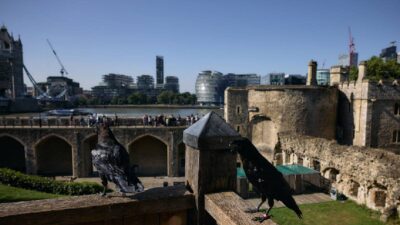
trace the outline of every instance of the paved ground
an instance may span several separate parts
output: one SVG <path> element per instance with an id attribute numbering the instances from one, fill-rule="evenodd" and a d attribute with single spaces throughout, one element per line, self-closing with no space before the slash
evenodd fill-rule
<path id="1" fill-rule="evenodd" d="M 294 197 L 298 205 L 305 204 L 314 203 L 318 203 L 330 201 L 333 201 L 328 194 L 322 193 L 315 193 L 311 194 L 295 195 Z M 257 207 L 257 205 L 261 202 L 260 198 L 253 198 L 251 199 L 246 199 L 245 201 L 247 202 L 255 208 Z M 279 201 L 275 201 L 274 206 L 274 208 L 284 207 L 283 203 Z M 268 207 L 268 203 L 264 203 L 262 207 L 260 208 L 263 208 Z"/>

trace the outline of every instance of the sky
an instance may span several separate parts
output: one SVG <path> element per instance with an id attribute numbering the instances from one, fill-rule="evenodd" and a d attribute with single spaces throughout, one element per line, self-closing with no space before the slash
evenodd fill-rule
<path id="1" fill-rule="evenodd" d="M 204 70 L 215 70 L 224 73 L 256 73 L 262 76 L 272 72 L 280 72 L 306 75 L 307 65 L 311 59 L 318 61 L 318 68 L 328 68 L 338 63 L 338 55 L 348 52 L 349 32 L 350 26 L 360 60 L 365 60 L 380 53 L 381 49 L 389 46 L 391 41 L 400 41 L 400 0 L 248 0 L 132 0 L 128 1 L 82 0 L 59 1 L 55 0 L 0 0 L 0 23 L 4 24 L 15 37 L 21 36 L 24 53 L 24 63 L 37 82 L 44 82 L 47 76 L 59 74 L 60 67 L 45 39 L 50 40 L 68 72 L 67 76 L 80 83 L 83 88 L 88 90 L 100 82 L 103 74 L 118 73 L 136 77 L 143 74 L 149 74 L 155 77 L 156 72 L 155 55 L 164 55 L 164 76 L 174 75 L 180 79 L 180 91 L 195 92 L 195 83 L 198 73 Z M 29 80 L 25 77 L 24 82 L 31 87 Z"/>

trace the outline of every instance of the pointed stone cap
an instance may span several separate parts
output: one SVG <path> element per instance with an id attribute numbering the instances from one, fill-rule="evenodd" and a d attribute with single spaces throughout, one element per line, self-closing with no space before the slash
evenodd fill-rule
<path id="1" fill-rule="evenodd" d="M 228 124 L 219 115 L 212 111 L 206 115 L 194 124 L 185 130 L 183 134 L 183 142 L 193 148 L 201 150 L 212 150 L 229 149 L 229 143 L 237 139 L 241 138 L 240 134 L 237 132 Z"/>

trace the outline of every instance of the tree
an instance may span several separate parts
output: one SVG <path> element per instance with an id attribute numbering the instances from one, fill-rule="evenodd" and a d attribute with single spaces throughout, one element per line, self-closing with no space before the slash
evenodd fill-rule
<path id="1" fill-rule="evenodd" d="M 128 97 L 127 102 L 130 104 L 146 104 L 148 102 L 147 99 L 147 95 L 143 94 L 144 93 L 135 92 L 133 93 Z"/>
<path id="2" fill-rule="evenodd" d="M 162 104 L 168 104 L 172 103 L 172 100 L 174 93 L 170 91 L 164 91 L 160 93 L 157 97 L 157 103 Z"/>
<path id="3" fill-rule="evenodd" d="M 355 66 L 351 66 L 349 74 L 349 80 L 357 80 L 358 76 L 358 68 Z"/>
<path id="4" fill-rule="evenodd" d="M 400 79 L 400 64 L 399 64 L 394 60 L 387 60 L 386 62 L 382 59 L 378 57 L 374 56 L 367 61 L 366 77 L 370 80 L 375 81 L 377 81 L 381 79 Z"/>

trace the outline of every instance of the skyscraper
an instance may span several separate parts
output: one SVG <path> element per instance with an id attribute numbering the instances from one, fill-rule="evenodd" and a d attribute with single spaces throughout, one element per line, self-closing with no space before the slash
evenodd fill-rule
<path id="1" fill-rule="evenodd" d="M 156 82 L 157 86 L 164 84 L 164 61 L 163 56 L 156 56 Z"/>

